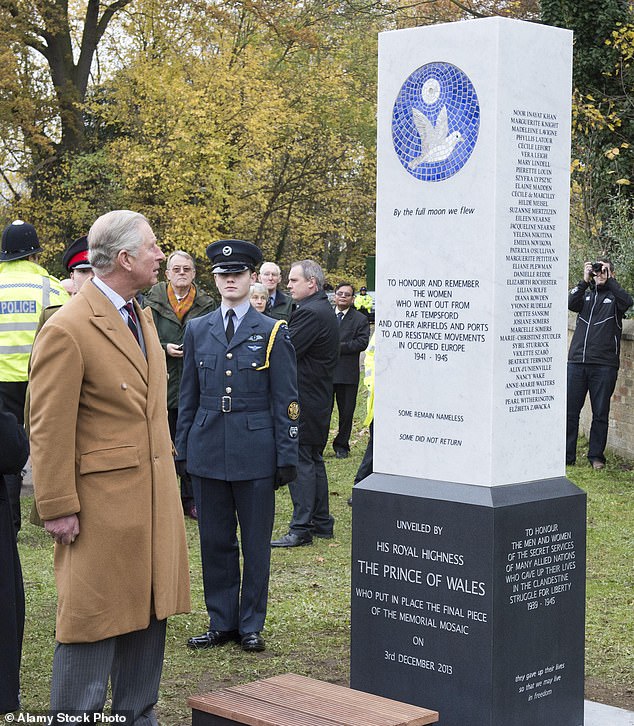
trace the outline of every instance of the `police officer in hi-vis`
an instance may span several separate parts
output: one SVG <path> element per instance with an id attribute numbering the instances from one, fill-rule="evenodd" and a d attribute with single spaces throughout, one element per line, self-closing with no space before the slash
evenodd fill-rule
<path id="1" fill-rule="evenodd" d="M 5 409 L 14 414 L 20 424 L 24 424 L 24 412 L 30 355 L 42 310 L 50 305 L 61 305 L 70 299 L 59 281 L 38 264 L 40 254 L 42 250 L 36 230 L 32 225 L 21 220 L 16 220 L 3 229 L 0 256 L 0 399 Z M 21 527 L 20 496 L 23 476 L 19 472 L 5 477 L 13 514 L 16 536 Z"/>
<path id="2" fill-rule="evenodd" d="M 191 475 L 198 516 L 205 598 L 210 621 L 208 632 L 188 640 L 188 646 L 195 649 L 216 647 L 235 640 L 246 651 L 261 651 L 266 646 L 261 634 L 266 616 L 270 562 L 270 540 L 274 518 L 274 489 L 293 480 L 296 476 L 299 406 L 297 400 L 296 360 L 286 324 L 259 313 L 249 304 L 250 286 L 256 279 L 255 268 L 262 260 L 262 253 L 256 245 L 242 240 L 222 240 L 209 245 L 207 252 L 221 298 L 221 308 L 188 322 L 184 339 L 184 365 L 180 392 L 176 444 L 177 469 Z M 241 579 L 237 526 L 238 522 L 244 566 Z"/>

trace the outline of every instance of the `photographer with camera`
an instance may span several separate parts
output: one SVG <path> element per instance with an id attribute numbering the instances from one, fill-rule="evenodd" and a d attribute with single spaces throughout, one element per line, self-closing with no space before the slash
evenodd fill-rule
<path id="1" fill-rule="evenodd" d="M 616 384 L 620 359 L 620 345 L 623 316 L 634 300 L 615 280 L 613 265 L 609 259 L 601 258 L 597 262 L 585 262 L 583 279 L 569 292 L 568 309 L 579 314 L 568 354 L 567 398 L 566 465 L 575 464 L 580 411 L 589 391 L 592 410 L 592 421 L 589 439 L 588 459 L 595 470 L 603 469 L 605 465 L 604 450 L 607 442 L 610 400 Z"/>

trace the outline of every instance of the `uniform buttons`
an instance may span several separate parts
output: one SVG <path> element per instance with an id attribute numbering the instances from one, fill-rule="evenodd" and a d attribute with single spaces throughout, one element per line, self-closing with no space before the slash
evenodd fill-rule
<path id="1" fill-rule="evenodd" d="M 199 361 L 199 366 L 202 367 L 203 365 L 203 361 Z"/>
<path id="2" fill-rule="evenodd" d="M 225 391 L 227 394 L 231 394 L 232 392 L 232 388 L 230 387 L 226 387 Z"/>
<path id="3" fill-rule="evenodd" d="M 229 377 L 232 376 L 232 371 L 230 370 L 226 370 L 225 373 L 225 375 Z"/>
<path id="4" fill-rule="evenodd" d="M 253 368 L 257 367 L 257 363 L 255 361 L 251 363 L 251 365 Z"/>
<path id="5" fill-rule="evenodd" d="M 228 359 L 232 359 L 233 358 L 233 354 L 230 352 L 229 351 L 226 355 L 227 360 Z"/>

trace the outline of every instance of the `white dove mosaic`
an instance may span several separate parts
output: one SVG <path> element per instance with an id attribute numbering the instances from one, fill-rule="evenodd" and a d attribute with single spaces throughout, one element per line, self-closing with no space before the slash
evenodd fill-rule
<path id="1" fill-rule="evenodd" d="M 395 150 L 405 169 L 417 179 L 434 182 L 443 180 L 457 173 L 468 160 L 475 146 L 479 131 L 480 113 L 478 99 L 474 86 L 464 72 L 452 64 L 441 62 L 434 62 L 420 67 L 409 76 L 402 86 L 394 104 L 392 119 L 392 137 Z"/>

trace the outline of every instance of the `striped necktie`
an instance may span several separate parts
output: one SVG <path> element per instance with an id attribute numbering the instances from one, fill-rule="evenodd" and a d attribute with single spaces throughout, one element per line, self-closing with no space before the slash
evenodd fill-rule
<path id="1" fill-rule="evenodd" d="M 127 311 L 128 315 L 127 323 L 128 327 L 134 336 L 138 344 L 140 345 L 140 340 L 139 335 L 138 324 L 136 315 L 133 304 L 132 302 L 127 302 L 124 307 Z"/>

